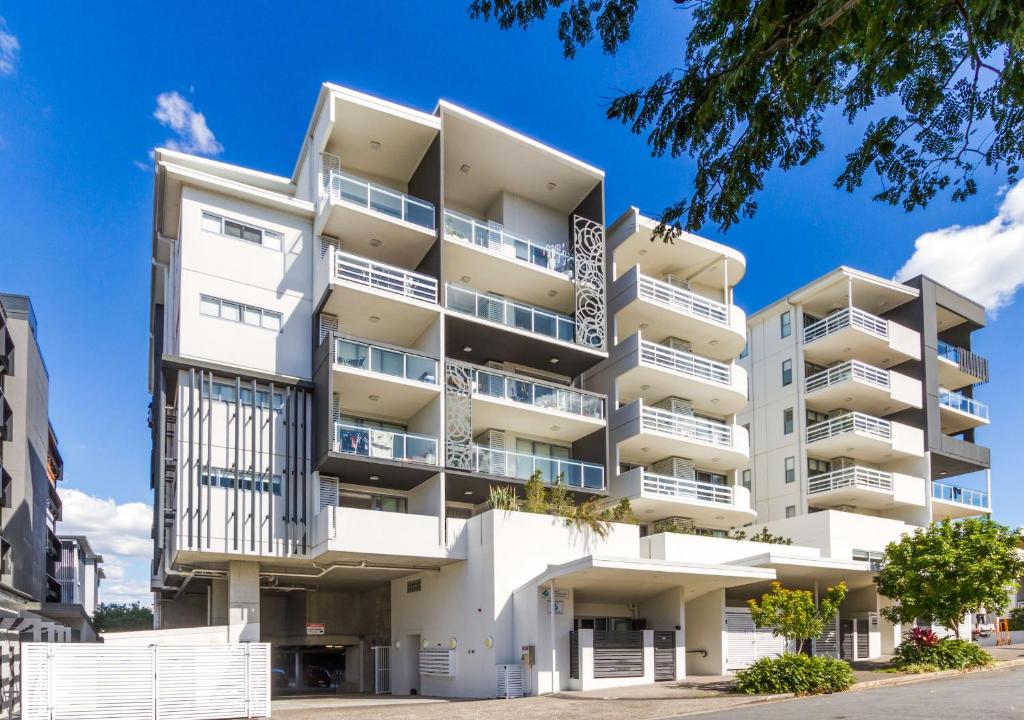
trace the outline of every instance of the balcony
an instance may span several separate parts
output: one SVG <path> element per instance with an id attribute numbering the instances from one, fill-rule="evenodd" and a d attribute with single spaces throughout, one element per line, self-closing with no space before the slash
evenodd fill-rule
<path id="1" fill-rule="evenodd" d="M 549 485 L 559 482 L 573 489 L 592 490 L 605 490 L 604 466 L 575 460 L 528 455 L 474 444 L 471 448 L 471 471 L 479 473 L 523 481 L 530 479 L 535 472 L 540 471 L 542 482 Z"/>
<path id="2" fill-rule="evenodd" d="M 690 289 L 642 275 L 634 266 L 614 282 L 610 291 L 609 310 L 615 314 L 617 338 L 623 339 L 641 330 L 651 339 L 659 341 L 667 337 L 679 337 L 690 341 L 694 350 L 703 356 L 721 361 L 732 360 L 741 352 L 746 342 L 746 317 L 742 310 L 699 294 Z"/>
<path id="3" fill-rule="evenodd" d="M 376 564 L 398 567 L 409 565 L 412 558 L 444 561 L 464 559 L 464 553 L 453 552 L 448 543 L 441 544 L 442 519 L 436 516 L 389 512 L 332 506 L 321 508 L 314 520 L 312 556 L 322 561 L 371 560 Z"/>
<path id="4" fill-rule="evenodd" d="M 332 451 L 337 453 L 381 460 L 435 466 L 437 462 L 437 438 L 382 429 L 335 423 L 335 431 Z"/>
<path id="5" fill-rule="evenodd" d="M 955 434 L 989 424 L 989 411 L 987 405 L 960 393 L 951 391 L 940 387 L 938 398 L 941 430 L 943 434 Z"/>
<path id="6" fill-rule="evenodd" d="M 412 353 L 399 348 L 387 347 L 336 336 L 334 362 L 335 386 L 342 408 L 347 412 L 408 419 L 440 395 L 436 359 Z"/>
<path id="7" fill-rule="evenodd" d="M 553 440 L 572 442 L 605 427 L 605 396 L 559 385 L 488 368 L 472 367 L 472 376 L 474 405 L 472 409 L 474 431 L 500 427 L 520 434 L 535 435 L 543 428 L 543 435 Z"/>
<path id="8" fill-rule="evenodd" d="M 337 237 L 343 249 L 386 262 L 416 265 L 436 241 L 435 208 L 431 203 L 399 191 L 344 172 L 329 171 L 325 176 L 318 209 L 318 233 Z"/>
<path id="9" fill-rule="evenodd" d="M 325 242 L 322 248 L 322 256 L 317 268 L 315 283 L 319 297 L 329 290 L 321 312 L 343 318 L 343 327 L 346 333 L 362 337 L 372 338 L 403 346 L 410 346 L 439 317 L 438 286 L 436 278 L 346 253 Z"/>
<path id="10" fill-rule="evenodd" d="M 894 484 L 892 473 L 860 466 L 853 466 L 810 477 L 808 481 L 808 502 L 818 507 L 837 507 L 847 505 L 862 508 L 881 509 L 893 504 Z"/>
<path id="11" fill-rule="evenodd" d="M 842 407 L 875 414 L 888 413 L 907 408 L 921 406 L 921 381 L 901 374 L 869 365 L 858 360 L 850 360 L 808 376 L 805 381 L 806 402 L 808 407 L 821 411 L 829 411 Z"/>
<path id="12" fill-rule="evenodd" d="M 987 382 L 989 378 L 987 359 L 975 354 L 970 351 L 939 340 L 937 344 L 938 372 L 940 385 L 951 390 L 958 390 L 967 386 Z"/>
<path id="13" fill-rule="evenodd" d="M 817 364 L 826 365 L 855 358 L 882 368 L 887 368 L 907 360 L 920 358 L 920 336 L 917 332 L 898 324 L 871 314 L 856 307 L 846 307 L 806 326 L 803 334 L 804 350 L 806 359 Z"/>
<path id="14" fill-rule="evenodd" d="M 490 224 L 450 210 L 444 210 L 444 225 L 446 245 L 445 262 L 445 276 L 451 278 L 469 278 L 480 286 L 499 294 L 518 297 L 527 302 L 549 304 L 558 310 L 567 312 L 573 309 L 575 291 L 573 281 L 573 256 L 560 246 L 548 245 L 510 233 L 499 224 Z"/>
<path id="15" fill-rule="evenodd" d="M 462 314 L 471 316 L 479 320 L 500 325 L 557 342 L 575 344 L 575 322 L 570 316 L 500 297 L 496 297 L 458 286 L 449 283 L 447 287 L 447 308 Z"/>
<path id="16" fill-rule="evenodd" d="M 932 493 L 933 518 L 937 520 L 947 517 L 954 519 L 979 515 L 991 512 L 990 500 L 987 492 L 939 482 L 931 482 Z"/>
<path id="17" fill-rule="evenodd" d="M 919 429 L 901 423 L 893 422 L 858 412 L 849 412 L 806 427 L 806 439 L 808 449 L 814 456 L 829 458 L 846 456 L 870 462 L 884 462 L 899 457 L 922 457 L 924 452 L 923 441 L 923 432 Z"/>
<path id="18" fill-rule="evenodd" d="M 692 519 L 698 527 L 726 529 L 743 525 L 756 519 L 756 513 L 750 506 L 750 491 L 741 486 L 728 486 L 651 473 L 641 468 L 636 468 L 618 476 L 613 484 L 610 500 L 627 497 L 636 515 L 643 522 L 654 521 L 670 517 L 684 517 Z"/>
<path id="19" fill-rule="evenodd" d="M 747 431 L 743 427 L 646 406 L 639 399 L 619 409 L 612 418 L 611 440 L 619 446 L 620 460 L 632 464 L 647 465 L 672 455 L 691 459 L 703 468 L 716 471 L 726 471 L 746 464 L 749 459 L 749 440 Z"/>

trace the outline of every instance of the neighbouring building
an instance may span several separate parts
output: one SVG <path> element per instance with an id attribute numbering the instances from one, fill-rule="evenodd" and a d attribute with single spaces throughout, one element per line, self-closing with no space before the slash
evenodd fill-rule
<path id="1" fill-rule="evenodd" d="M 206 637 L 273 644 L 275 693 L 365 691 L 476 697 L 611 686 L 730 671 L 783 647 L 767 630 L 755 628 L 744 603 L 774 581 L 815 590 L 843 580 L 854 590 L 836 623 L 814 645 L 815 652 L 852 657 L 875 656 L 900 630 L 880 624 L 869 556 L 843 549 L 826 529 L 848 522 L 880 523 L 897 534 L 925 516 L 867 517 L 842 509 L 796 516 L 827 528 L 801 533 L 792 546 L 736 539 L 736 530 L 771 520 L 771 496 L 749 464 L 760 462 L 759 429 L 745 427 L 751 363 L 739 362 L 749 322 L 732 297 L 747 268 L 742 253 L 687 233 L 666 244 L 654 238 L 656 223 L 632 208 L 606 225 L 603 171 L 445 100 L 427 113 L 326 83 L 321 89 L 291 177 L 276 176 L 164 149 L 156 150 L 150 356 L 155 614 L 160 633 L 207 627 Z M 615 524 L 605 536 L 553 516 L 489 509 L 490 488 L 522 489 L 537 472 L 544 483 L 564 482 L 575 504 L 594 498 L 608 508 L 628 498 L 640 524 Z M 970 453 L 935 436 L 950 465 Z"/>
<path id="2" fill-rule="evenodd" d="M 61 559 L 57 569 L 57 574 L 61 589 L 61 597 L 63 604 L 80 605 L 88 617 L 93 618 L 99 602 L 99 590 L 100 582 L 105 576 L 102 566 L 103 558 L 92 550 L 87 537 L 79 535 L 75 536 L 58 535 L 61 546 Z"/>

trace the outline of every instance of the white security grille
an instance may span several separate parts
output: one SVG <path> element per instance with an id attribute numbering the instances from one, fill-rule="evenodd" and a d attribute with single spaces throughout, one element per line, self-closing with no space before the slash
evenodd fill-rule
<path id="1" fill-rule="evenodd" d="M 519 664 L 500 664 L 496 666 L 496 697 L 503 699 L 519 698 L 524 696 L 524 688 L 522 668 Z"/>
<path id="2" fill-rule="evenodd" d="M 433 647 L 435 648 L 424 648 L 420 650 L 419 657 L 420 675 L 455 676 L 455 651 L 450 649 Z"/>
<path id="3" fill-rule="evenodd" d="M 269 645 L 254 643 L 200 646 L 156 646 L 130 647 L 116 645 L 25 643 L 23 647 L 23 720 L 200 720 L 270 717 Z"/>
<path id="4" fill-rule="evenodd" d="M 375 694 L 388 694 L 391 692 L 390 681 L 391 646 L 372 646 L 372 650 L 374 666 L 374 690 Z"/>

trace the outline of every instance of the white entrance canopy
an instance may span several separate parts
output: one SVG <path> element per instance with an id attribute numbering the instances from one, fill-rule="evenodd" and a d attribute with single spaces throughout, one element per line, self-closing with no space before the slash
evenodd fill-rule
<path id="1" fill-rule="evenodd" d="M 812 587 L 816 582 L 822 587 L 844 582 L 850 590 L 871 586 L 875 572 L 867 562 L 839 560 L 820 558 L 797 558 L 769 552 L 735 561 L 741 565 L 773 570 L 779 582 L 788 587 L 799 586 Z"/>

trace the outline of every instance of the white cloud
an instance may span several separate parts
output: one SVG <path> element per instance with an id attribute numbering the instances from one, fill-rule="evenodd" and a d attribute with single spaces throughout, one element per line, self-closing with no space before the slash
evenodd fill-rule
<path id="1" fill-rule="evenodd" d="M 1005 195 L 995 217 L 984 224 L 964 227 L 956 225 L 924 234 L 917 238 L 913 255 L 896 274 L 896 280 L 901 281 L 920 274 L 924 274 L 982 304 L 993 318 L 999 309 L 1011 303 L 1017 290 L 1024 286 L 1024 181 L 1021 181 Z"/>
<path id="2" fill-rule="evenodd" d="M 61 493 L 64 515 L 57 528 L 60 535 L 86 535 L 92 548 L 104 558 L 103 570 L 106 576 L 100 587 L 100 602 L 139 602 L 148 606 L 152 600 L 149 584 L 150 561 L 152 557 L 153 547 L 151 536 L 152 510 L 148 504 L 140 502 L 119 503 L 112 498 L 103 499 L 74 488 L 62 488 Z"/>
<path id="3" fill-rule="evenodd" d="M 212 130 L 207 126 L 205 116 L 194 109 L 193 105 L 176 91 L 160 93 L 157 98 L 157 105 L 153 115 L 163 125 L 176 132 L 177 138 L 167 140 L 165 146 L 171 149 L 196 154 L 214 156 L 223 152 L 223 146 L 216 139 Z"/>
<path id="4" fill-rule="evenodd" d="M 14 73 L 20 49 L 20 44 L 16 36 L 10 33 L 4 18 L 0 15 L 0 75 L 8 75 Z"/>

